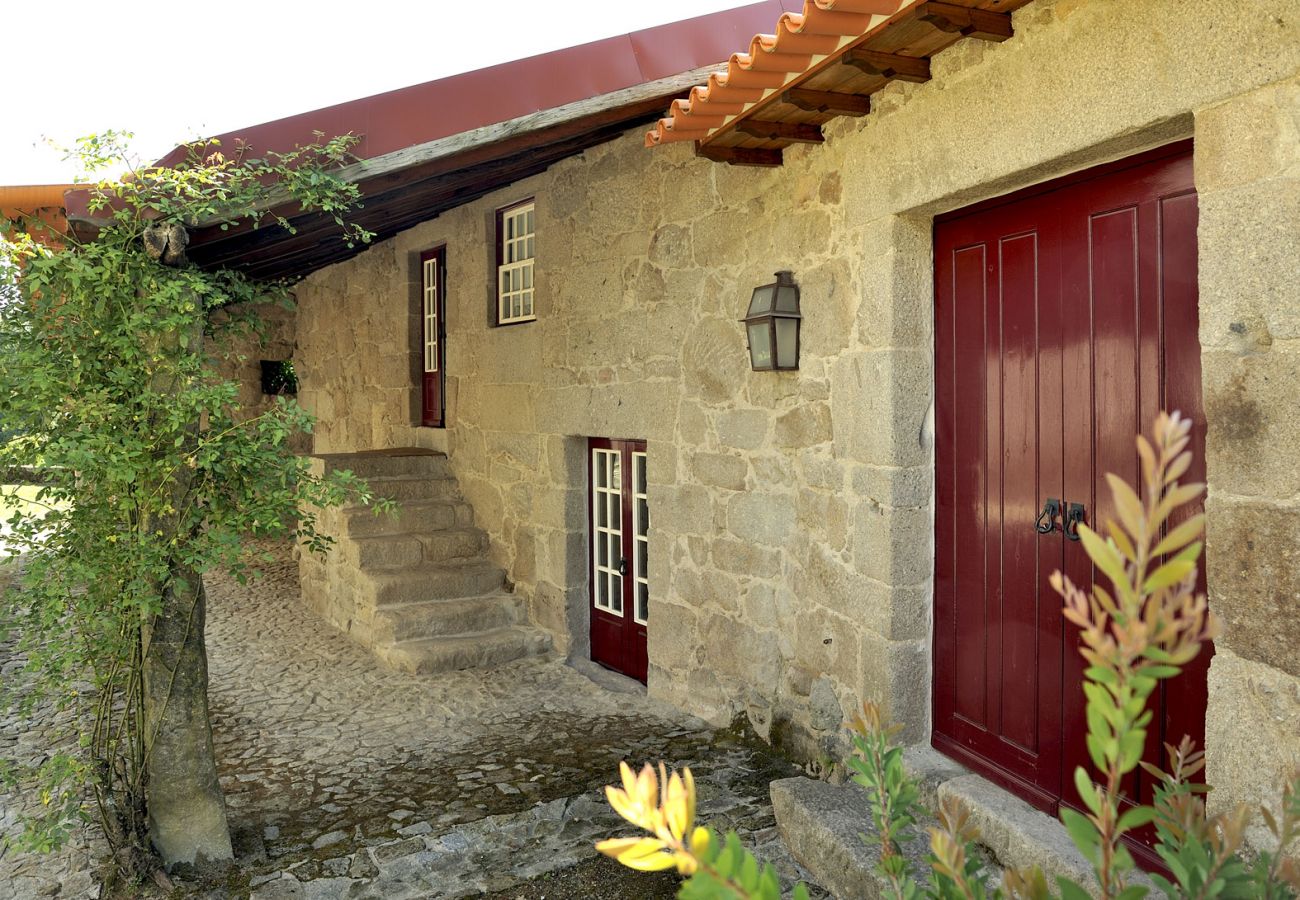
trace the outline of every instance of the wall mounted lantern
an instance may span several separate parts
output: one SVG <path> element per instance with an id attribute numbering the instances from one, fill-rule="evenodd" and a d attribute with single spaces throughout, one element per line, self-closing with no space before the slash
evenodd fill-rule
<path id="1" fill-rule="evenodd" d="M 776 282 L 755 288 L 744 321 L 746 328 L 752 370 L 757 371 L 775 371 L 798 370 L 799 334 L 801 320 L 800 303 L 800 290 L 793 280 L 792 272 L 784 270 L 776 273 Z"/>

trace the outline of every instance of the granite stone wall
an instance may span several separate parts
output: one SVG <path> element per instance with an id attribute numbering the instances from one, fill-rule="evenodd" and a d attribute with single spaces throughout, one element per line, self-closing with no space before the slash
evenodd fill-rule
<path id="1" fill-rule="evenodd" d="M 873 97 L 873 113 L 828 125 L 825 145 L 787 149 L 782 169 L 731 168 L 694 158 L 688 145 L 647 152 L 635 132 L 414 228 L 300 284 L 297 342 L 303 401 L 321 417 L 315 447 L 323 453 L 409 444 L 446 449 L 465 493 L 534 618 L 573 654 L 586 652 L 585 437 L 647 439 L 653 528 L 649 692 L 717 722 L 745 715 L 756 730 L 810 756 L 833 750 L 843 716 L 865 697 L 881 700 L 911 741 L 928 736 L 932 462 L 927 424 L 932 393 L 932 219 L 935 214 L 1171 141 L 1194 137 L 1200 218 L 1201 335 L 1209 435 L 1209 578 L 1214 604 L 1230 624 L 1211 671 L 1208 746 L 1215 806 L 1267 797 L 1296 748 L 1300 705 L 1297 557 L 1300 523 L 1300 290 L 1295 267 L 1300 254 L 1300 13 L 1292 0 L 1208 4 L 1194 0 L 1039 0 L 1015 14 L 1015 37 L 1001 45 L 967 39 L 934 58 L 930 83 L 893 85 Z M 448 429 L 413 428 L 410 335 L 418 251 L 447 244 Z M 492 328 L 493 209 L 535 195 L 538 226 L 538 322 Z M 798 373 L 752 373 L 739 320 L 752 288 L 788 267 L 803 289 L 803 352 Z"/>

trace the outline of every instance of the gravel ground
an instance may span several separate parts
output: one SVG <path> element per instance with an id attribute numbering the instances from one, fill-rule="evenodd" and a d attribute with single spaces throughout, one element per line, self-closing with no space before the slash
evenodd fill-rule
<path id="1" fill-rule="evenodd" d="M 595 897 L 648 898 L 673 896 L 676 878 L 633 873 L 594 854 L 593 841 L 631 831 L 603 802 L 602 786 L 616 780 L 618 762 L 663 761 L 696 772 L 702 820 L 722 829 L 735 828 L 790 879 L 804 877 L 776 837 L 766 784 L 796 771 L 762 745 L 715 729 L 625 687 L 615 691 L 555 659 L 527 659 L 494 669 L 422 677 L 392 672 L 300 605 L 296 567 L 282 547 L 263 578 L 244 587 L 221 577 L 209 579 L 208 639 L 214 736 L 238 862 L 220 875 L 177 879 L 176 896 L 283 898 Z M 60 855 L 58 875 L 6 890 L 18 873 L 52 874 L 47 858 L 0 854 L 0 897 L 93 895 L 88 873 L 94 846 L 85 835 L 75 853 Z M 0 796 L 0 825 L 12 821 L 17 803 Z M 25 751 L 39 752 L 42 730 L 23 736 Z"/>

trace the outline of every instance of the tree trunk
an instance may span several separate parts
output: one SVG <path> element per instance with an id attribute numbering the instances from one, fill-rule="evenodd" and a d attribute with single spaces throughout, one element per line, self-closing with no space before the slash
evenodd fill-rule
<path id="1" fill-rule="evenodd" d="M 208 674 L 204 639 L 205 593 L 200 575 L 187 568 L 176 568 L 170 588 L 164 593 L 162 611 L 143 631 L 143 701 L 148 782 L 146 792 L 151 841 L 167 865 L 231 859 L 233 855 L 224 801 L 217 775 L 207 700 Z"/>

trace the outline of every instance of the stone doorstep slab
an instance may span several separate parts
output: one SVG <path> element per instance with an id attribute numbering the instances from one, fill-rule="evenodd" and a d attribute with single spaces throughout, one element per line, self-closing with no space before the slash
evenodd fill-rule
<path id="1" fill-rule="evenodd" d="M 970 812 L 972 824 L 980 831 L 979 843 L 987 848 L 998 865 L 1010 868 L 1042 867 L 1051 885 L 1059 875 L 1088 886 L 1092 879 L 1091 868 L 1073 844 L 1059 821 L 927 747 L 917 744 L 905 752 L 908 772 L 920 782 L 921 802 L 933 810 L 941 797 L 952 796 L 961 800 Z M 883 881 L 875 871 L 879 853 L 860 836 L 871 831 L 869 808 L 865 791 L 853 783 L 835 786 L 802 776 L 773 782 L 770 787 L 774 811 L 781 834 L 793 856 L 822 884 L 843 900 L 882 897 Z M 921 865 L 928 850 L 928 839 L 921 838 L 903 848 L 909 859 Z"/>

